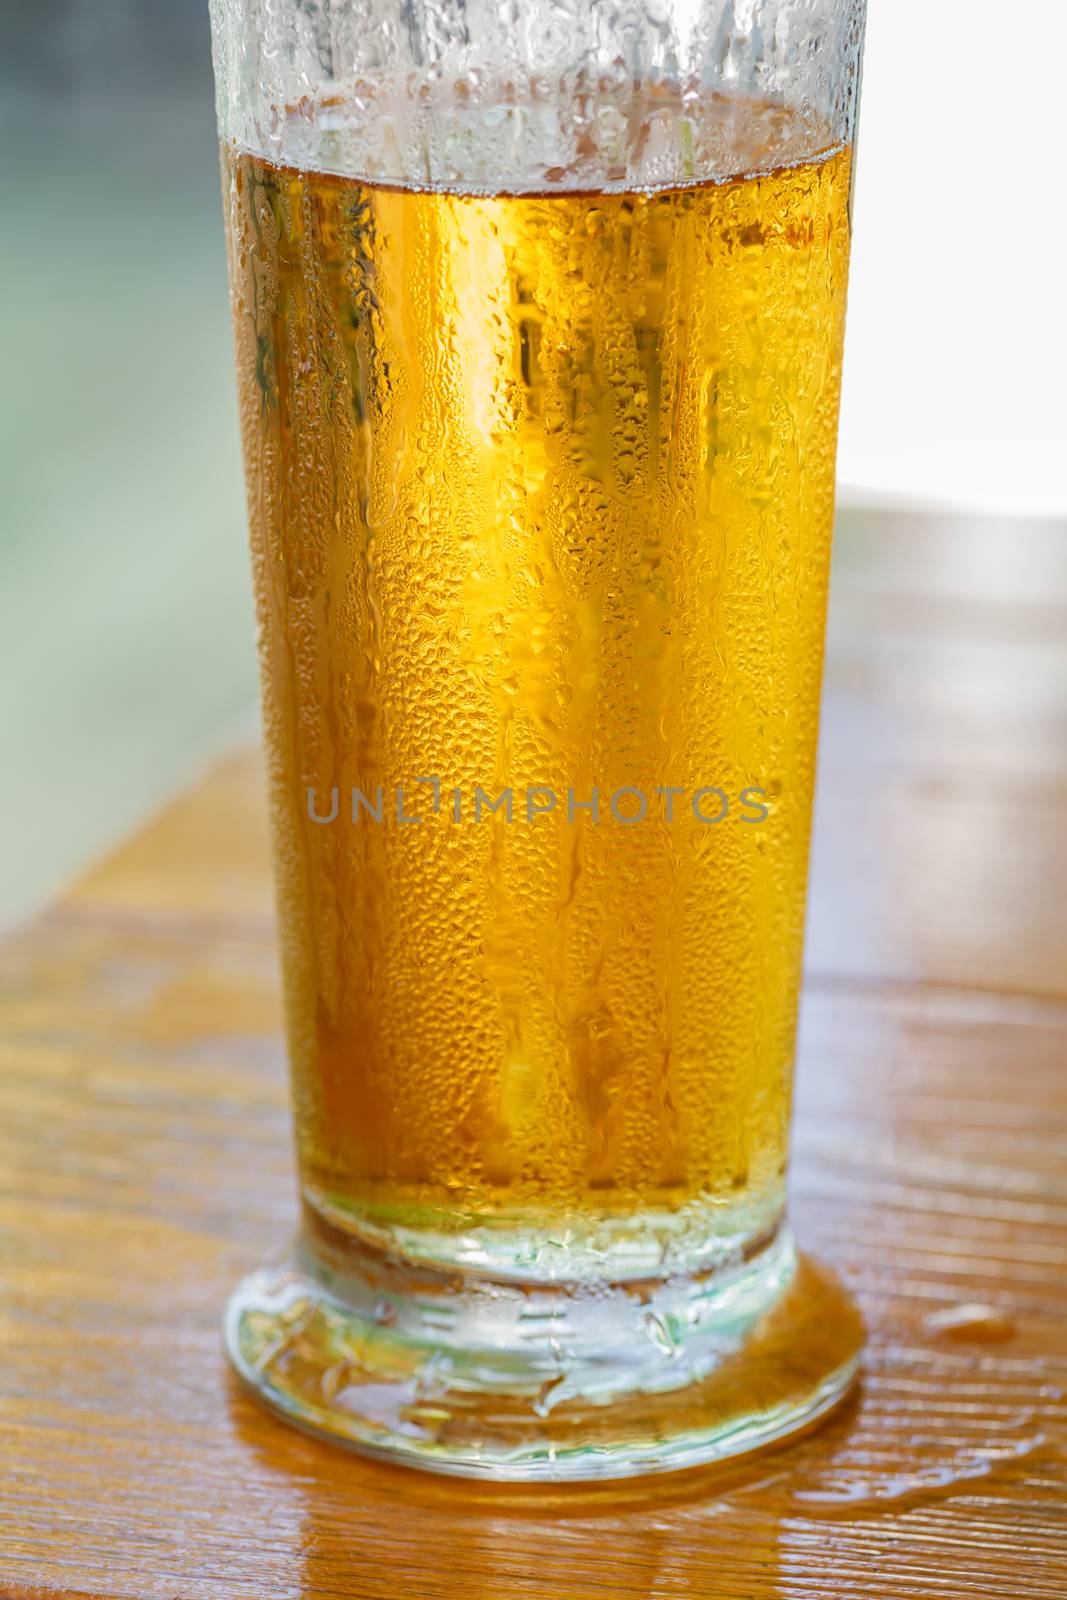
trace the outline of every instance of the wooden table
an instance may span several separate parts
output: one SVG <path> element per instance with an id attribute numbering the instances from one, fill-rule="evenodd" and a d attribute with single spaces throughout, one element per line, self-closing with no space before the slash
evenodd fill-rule
<path id="1" fill-rule="evenodd" d="M 747 1597 L 1061 1597 L 1067 1594 L 1066 1468 L 1067 1310 L 1067 527 L 881 514 L 843 517 L 835 579 L 793 1170 L 793 1214 L 805 1245 L 838 1263 L 862 1301 L 871 1336 L 859 1399 L 807 1441 L 736 1468 L 619 1487 L 500 1491 L 369 1464 L 281 1427 L 239 1390 L 221 1358 L 218 1316 L 230 1284 L 283 1239 L 295 1210 L 259 768 L 252 753 L 229 759 L 35 923 L 9 940 L 0 960 L 0 1495 L 0 1594 L 159 1597 L 357 1597 L 743 1600 Z"/>

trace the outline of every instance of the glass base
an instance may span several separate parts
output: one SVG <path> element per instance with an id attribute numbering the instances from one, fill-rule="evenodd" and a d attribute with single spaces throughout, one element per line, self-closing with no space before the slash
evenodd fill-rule
<path id="1" fill-rule="evenodd" d="M 855 1304 L 830 1272 L 796 1252 L 784 1228 L 745 1262 L 704 1276 L 619 1283 L 519 1285 L 399 1261 L 347 1240 L 328 1251 L 303 1235 L 287 1263 L 252 1273 L 237 1286 L 227 1309 L 224 1338 L 236 1371 L 258 1396 L 296 1425 L 368 1454 L 445 1473 L 512 1481 L 597 1479 L 685 1469 L 752 1450 L 805 1428 L 834 1407 L 848 1391 L 857 1370 L 864 1329 Z"/>

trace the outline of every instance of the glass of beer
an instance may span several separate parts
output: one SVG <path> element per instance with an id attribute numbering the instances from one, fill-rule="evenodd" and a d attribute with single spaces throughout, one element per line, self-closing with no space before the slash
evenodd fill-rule
<path id="1" fill-rule="evenodd" d="M 519 1479 L 604 1477 L 687 1467 L 781 1438 L 831 1409 L 855 1376 L 863 1328 L 833 1274 L 796 1253 L 784 1218 L 785 1181 L 831 526 L 864 0 L 212 0 L 225 214 L 258 623 L 273 843 L 302 1213 L 293 1248 L 237 1286 L 226 1317 L 227 1350 L 244 1381 L 292 1421 L 363 1450 L 445 1472 Z"/>

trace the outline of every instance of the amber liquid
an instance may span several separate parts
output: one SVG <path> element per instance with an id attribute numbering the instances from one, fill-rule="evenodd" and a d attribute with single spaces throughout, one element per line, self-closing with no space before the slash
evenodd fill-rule
<path id="1" fill-rule="evenodd" d="M 802 940 L 848 254 L 849 150 L 839 148 L 750 176 L 652 191 L 480 195 L 399 190 L 225 152 L 233 291 L 299 1156 L 305 1192 L 322 1212 L 357 1229 L 537 1229 L 568 1240 L 618 1225 L 738 1239 L 773 1228 L 781 1206 Z M 510 788 L 513 815 L 474 806 L 476 789 L 493 801 Z"/>

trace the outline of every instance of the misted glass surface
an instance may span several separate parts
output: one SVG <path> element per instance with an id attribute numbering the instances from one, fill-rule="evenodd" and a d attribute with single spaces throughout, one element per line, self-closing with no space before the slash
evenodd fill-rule
<path id="1" fill-rule="evenodd" d="M 343 1223 L 451 1230 L 522 1224 L 527 1254 L 566 1226 L 605 1249 L 605 1226 L 640 1254 L 646 1227 L 702 1253 L 773 1225 L 781 1206 L 815 746 L 848 239 L 849 157 L 776 109 L 718 101 L 708 109 L 729 128 L 723 161 L 740 175 L 656 191 L 477 195 L 390 189 L 227 152 L 243 428 L 254 493 L 253 522 L 301 1168 L 310 1197 Z"/>
<path id="2" fill-rule="evenodd" d="M 341 7 L 326 31 L 304 7 L 263 9 L 254 31 L 219 0 L 215 20 L 225 205 L 256 590 L 290 1057 L 305 1224 L 295 1278 L 247 1281 L 235 1298 L 229 1339 L 239 1369 L 281 1408 L 367 1447 L 402 1452 L 446 1470 L 575 1475 L 685 1464 L 780 1432 L 832 1402 L 855 1366 L 856 1320 L 833 1288 L 803 1292 L 782 1216 L 833 499 L 860 17 L 853 4 L 703 7 L 657 20 L 639 7 L 519 8 L 526 32 L 488 6 L 483 37 L 460 0 L 432 13 Z M 764 1352 L 762 1391 L 723 1361 L 774 1306 L 794 1364 L 784 1389 Z M 648 1416 L 647 1396 L 691 1385 L 670 1423 Z M 838 1329 L 812 1335 L 814 1306 L 838 1308 Z"/>

